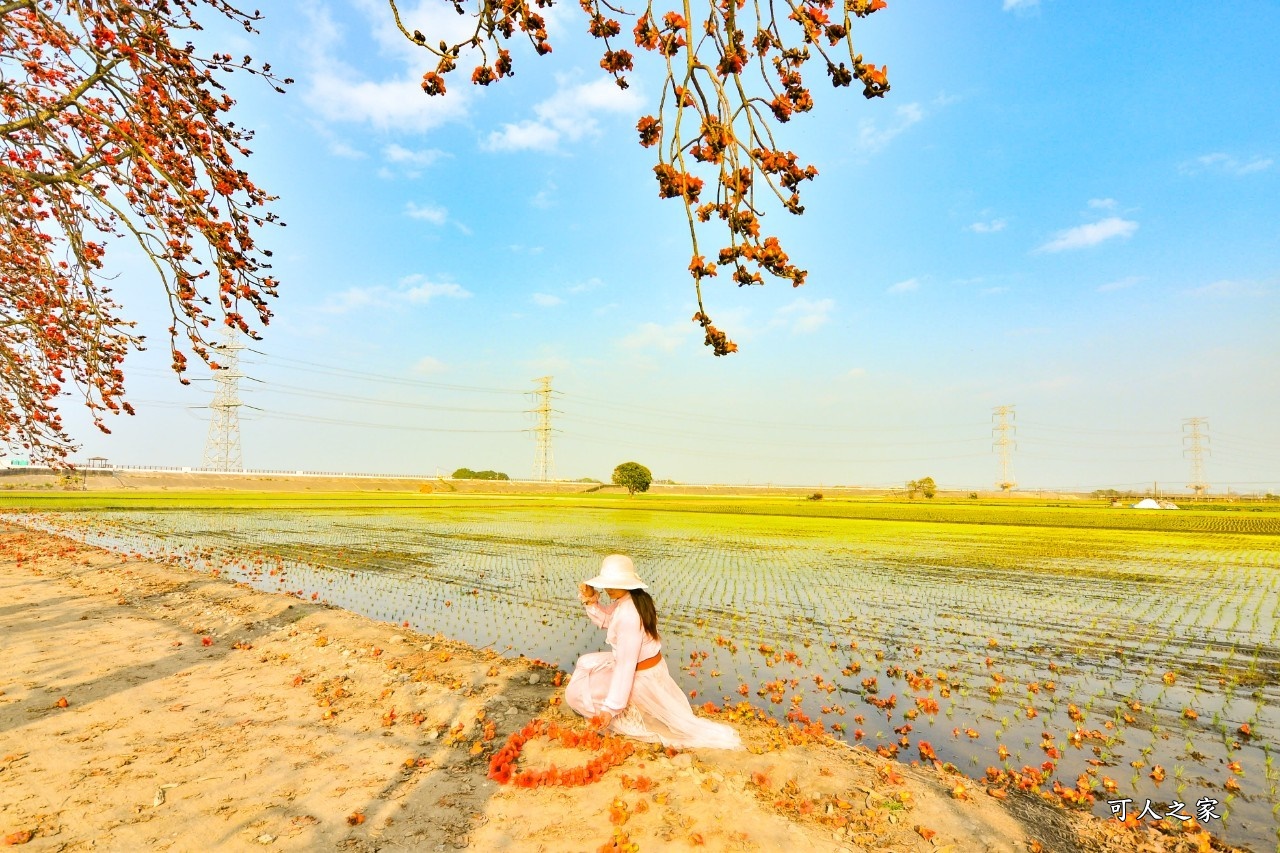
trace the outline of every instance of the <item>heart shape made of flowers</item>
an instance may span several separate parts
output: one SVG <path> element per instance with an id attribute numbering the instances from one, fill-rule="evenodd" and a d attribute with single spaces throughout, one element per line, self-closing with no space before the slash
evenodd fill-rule
<path id="1" fill-rule="evenodd" d="M 504 745 L 490 758 L 488 778 L 500 784 L 514 784 L 519 787 L 561 786 L 570 787 L 588 785 L 600 780 L 608 769 L 621 763 L 634 753 L 634 744 L 622 738 L 601 735 L 593 731 L 584 732 L 566 728 L 536 717 L 522 729 L 511 734 Z M 553 765 L 544 769 L 517 769 L 516 764 L 525 746 L 531 740 L 542 735 L 567 747 L 595 751 L 599 754 L 584 765 L 563 769 Z"/>

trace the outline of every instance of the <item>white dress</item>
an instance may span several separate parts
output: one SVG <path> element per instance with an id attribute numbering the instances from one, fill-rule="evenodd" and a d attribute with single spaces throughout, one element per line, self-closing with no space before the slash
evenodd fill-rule
<path id="1" fill-rule="evenodd" d="M 573 710 L 589 718 L 607 709 L 616 714 L 611 726 L 612 731 L 640 740 L 678 748 L 696 748 L 744 749 L 739 736 L 731 725 L 695 717 L 687 697 L 670 675 L 665 658 L 646 670 L 636 672 L 636 664 L 659 653 L 661 644 L 644 632 L 640 617 L 629 595 L 607 606 L 596 604 L 586 605 L 587 614 L 597 625 L 607 629 L 607 641 L 614 651 L 585 654 L 580 658 L 566 688 L 565 701 Z"/>

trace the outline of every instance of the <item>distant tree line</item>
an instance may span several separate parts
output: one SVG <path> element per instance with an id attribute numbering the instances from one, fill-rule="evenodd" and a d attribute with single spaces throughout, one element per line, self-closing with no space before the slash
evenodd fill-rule
<path id="1" fill-rule="evenodd" d="M 507 474 L 491 470 L 475 471 L 466 467 L 455 470 L 451 476 L 454 479 L 495 480 L 508 480 L 511 478 Z"/>

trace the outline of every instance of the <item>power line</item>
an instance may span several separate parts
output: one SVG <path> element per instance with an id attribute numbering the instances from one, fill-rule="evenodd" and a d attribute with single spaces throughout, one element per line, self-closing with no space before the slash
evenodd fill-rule
<path id="1" fill-rule="evenodd" d="M 1075 442 L 1043 437 L 1034 433 L 1028 434 L 1024 432 L 1019 432 L 1020 439 L 1027 441 L 1030 446 L 1074 447 L 1092 450 L 1159 450 L 1168 448 L 1168 442 L 1137 445 L 1125 445 L 1101 444 L 1097 441 L 1087 442 Z"/>
<path id="2" fill-rule="evenodd" d="M 718 432 L 713 435 L 707 433 L 683 429 L 668 428 L 599 419 L 580 415 L 564 414 L 563 420 L 571 424 L 616 428 L 623 425 L 628 433 L 640 433 L 658 436 L 668 436 L 676 438 L 697 438 L 713 440 L 717 442 L 729 442 L 762 445 L 771 445 L 800 443 L 793 439 L 780 440 L 776 439 L 748 437 L 739 437 Z M 979 436 L 974 438 L 905 442 L 896 442 L 879 444 L 857 441 L 859 447 L 883 447 L 888 448 L 908 446 L 929 446 L 978 443 L 988 440 Z M 825 444 L 844 444 L 849 442 L 834 440 L 824 440 Z M 814 445 L 815 441 L 806 439 L 801 442 L 808 445 Z M 718 422 L 708 426 L 719 426 Z"/>
<path id="3" fill-rule="evenodd" d="M 392 424 L 368 422 L 309 415 L 299 413 L 275 411 L 247 405 L 244 407 L 259 413 L 262 419 L 291 421 L 332 425 L 418 432 L 465 433 L 470 434 L 516 434 L 528 432 L 528 429 L 474 429 L 425 427 L 417 425 L 400 423 Z"/>
<path id="4" fill-rule="evenodd" d="M 246 349 L 262 357 L 271 365 L 285 369 L 309 373 L 334 375 L 405 386 L 431 388 L 442 390 L 462 391 L 481 393 L 522 395 L 528 392 L 522 390 L 462 385 L 415 380 L 356 370 L 340 366 L 328 365 L 273 355 L 251 348 Z"/>
<path id="5" fill-rule="evenodd" d="M 1050 425 L 1023 421 L 1020 426 L 1059 432 L 1065 432 L 1091 434 L 1143 435 L 1168 437 L 1171 433 L 1167 431 L 1151 431 L 1104 429 L 1083 427 Z"/>
<path id="6" fill-rule="evenodd" d="M 988 453 L 978 453 L 947 456 L 933 456 L 909 458 L 849 457 L 830 456 L 814 457 L 780 456 L 751 453 L 751 460 L 802 463 L 826 464 L 847 463 L 851 464 L 922 462 L 946 461 L 964 459 L 988 458 Z M 701 447 L 688 447 L 653 444 L 643 442 L 621 441 L 616 437 L 604 438 L 574 434 L 574 440 L 616 447 L 622 445 L 628 448 L 641 448 L 700 458 L 714 458 L 743 460 L 743 453 L 719 452 Z M 809 449 L 813 445 L 804 445 Z"/>
<path id="7" fill-rule="evenodd" d="M 322 391 L 246 377 L 251 381 L 266 385 L 269 392 L 289 396 L 358 403 L 400 408 L 469 413 L 492 414 L 518 414 L 519 410 L 511 409 L 478 408 L 446 406 L 424 403 L 417 403 L 401 400 L 369 397 L 332 392 Z"/>
<path id="8" fill-rule="evenodd" d="M 853 432 L 881 432 L 889 430 L 896 432 L 921 432 L 985 427 L 985 424 L 944 424 L 928 426 L 893 426 L 852 428 L 845 426 L 831 426 L 727 417 L 719 414 L 709 415 L 704 411 L 695 413 L 682 412 L 671 407 L 654 407 L 612 402 L 593 397 L 559 392 L 554 392 L 566 405 L 581 401 L 589 404 L 594 408 L 605 408 L 645 414 L 656 414 L 668 419 L 691 420 L 702 424 L 747 426 L 774 429 L 824 431 L 842 434 Z"/>

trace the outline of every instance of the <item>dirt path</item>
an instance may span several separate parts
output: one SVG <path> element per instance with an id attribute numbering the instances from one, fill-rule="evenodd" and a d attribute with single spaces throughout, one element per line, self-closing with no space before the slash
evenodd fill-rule
<path id="1" fill-rule="evenodd" d="M 583 721 L 562 709 L 552 669 L 281 595 L 269 595 L 207 575 L 136 560 L 0 524 L 0 840 L 32 850 L 479 850 L 488 851 L 705 850 L 986 851 L 1226 850 L 1200 831 L 1165 834 L 1152 824 L 1131 828 L 1073 813 L 1018 791 L 997 800 L 979 783 L 937 770 L 896 764 L 866 750 L 800 735 L 756 719 L 735 719 L 751 752 L 690 751 L 672 754 L 643 745 L 595 784 L 575 788 L 502 786 L 487 778 L 490 755 L 535 717 L 585 731 Z M 526 768 L 584 765 L 596 755 L 540 738 L 529 742 L 521 761 Z"/>

